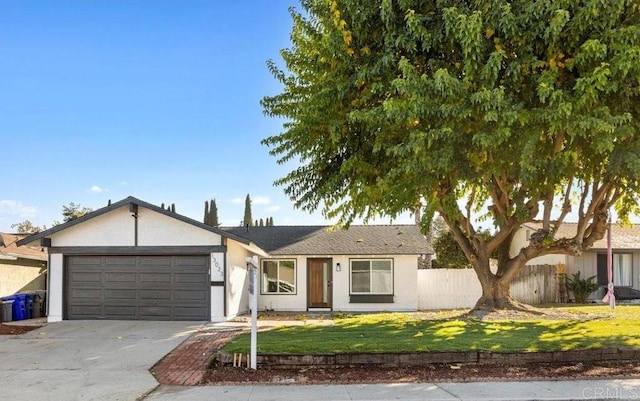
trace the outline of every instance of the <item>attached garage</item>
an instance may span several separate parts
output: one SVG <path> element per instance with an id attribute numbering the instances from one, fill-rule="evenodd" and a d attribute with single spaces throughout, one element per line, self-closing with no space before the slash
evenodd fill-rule
<path id="1" fill-rule="evenodd" d="M 137 320 L 210 320 L 210 286 L 208 257 L 204 256 L 70 256 L 66 258 L 65 275 L 65 319 L 114 319 Z"/>
<path id="2" fill-rule="evenodd" d="M 17 245 L 34 245 L 48 248 L 48 295 L 47 316 L 49 322 L 82 319 L 224 321 L 248 309 L 248 280 L 246 257 L 266 254 L 246 239 L 135 198 L 129 197 L 76 219 L 25 238 Z"/>

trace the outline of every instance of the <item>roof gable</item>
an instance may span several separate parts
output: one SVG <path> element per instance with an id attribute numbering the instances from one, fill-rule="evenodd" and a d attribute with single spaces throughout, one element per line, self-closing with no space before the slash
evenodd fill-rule
<path id="1" fill-rule="evenodd" d="M 382 255 L 405 254 L 411 255 L 430 254 L 432 250 L 427 241 L 415 225 L 353 225 L 345 230 L 337 229 L 332 231 L 331 226 L 301 226 L 225 227 L 225 231 L 245 237 L 255 243 L 271 255 Z"/>
<path id="2" fill-rule="evenodd" d="M 179 214 L 165 210 L 155 205 L 151 204 L 130 196 L 122 200 L 89 213 L 79 218 L 53 227 L 49 229 L 22 239 L 17 242 L 18 246 L 26 245 L 47 237 L 59 232 L 81 224 L 88 221 L 125 206 L 134 205 L 148 209 L 166 216 L 219 235 L 225 238 L 230 238 L 244 244 L 249 244 L 248 240 L 220 229 L 216 227 L 212 227 L 200 222 Z"/>

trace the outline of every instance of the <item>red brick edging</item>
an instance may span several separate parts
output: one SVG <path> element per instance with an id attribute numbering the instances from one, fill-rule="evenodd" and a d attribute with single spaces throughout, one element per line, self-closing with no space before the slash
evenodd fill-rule
<path id="1" fill-rule="evenodd" d="M 219 348 L 242 331 L 240 330 L 211 330 L 209 331 L 202 331 L 194 333 L 156 364 L 151 370 L 151 372 L 159 383 L 165 385 L 179 385 L 190 386 L 197 385 L 201 383 L 206 372 L 210 359 Z"/>

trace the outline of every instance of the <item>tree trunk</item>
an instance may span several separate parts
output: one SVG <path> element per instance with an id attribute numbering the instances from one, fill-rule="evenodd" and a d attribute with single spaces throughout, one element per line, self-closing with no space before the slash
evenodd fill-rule
<path id="1" fill-rule="evenodd" d="M 517 302 L 512 299 L 510 295 L 510 287 L 508 281 L 500 278 L 489 272 L 489 275 L 479 275 L 482 291 L 482 295 L 477 302 L 473 310 L 482 310 L 489 311 L 499 309 L 514 309 L 518 308 Z"/>

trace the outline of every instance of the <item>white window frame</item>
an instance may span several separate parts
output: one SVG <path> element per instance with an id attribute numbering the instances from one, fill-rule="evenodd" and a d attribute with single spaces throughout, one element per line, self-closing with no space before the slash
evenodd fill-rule
<path id="1" fill-rule="evenodd" d="M 262 259 L 260 267 L 260 295 L 297 295 L 297 259 Z M 280 267 L 281 262 L 293 262 L 293 275 L 294 273 L 293 282 L 293 292 L 288 292 L 280 291 L 281 286 L 280 283 Z M 264 274 L 265 263 L 272 262 L 278 263 L 277 264 L 276 291 L 272 292 L 268 291 L 265 291 Z"/>
<path id="2" fill-rule="evenodd" d="M 361 258 L 357 259 L 349 259 L 349 285 L 350 295 L 394 295 L 394 260 L 390 258 Z M 390 267 L 390 271 L 391 287 L 389 292 L 353 292 L 353 262 L 369 262 L 370 281 L 369 285 L 370 291 L 373 286 L 372 279 L 373 281 L 373 274 L 371 274 L 373 262 L 379 262 L 382 261 L 389 262 Z"/>

